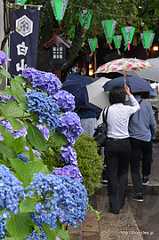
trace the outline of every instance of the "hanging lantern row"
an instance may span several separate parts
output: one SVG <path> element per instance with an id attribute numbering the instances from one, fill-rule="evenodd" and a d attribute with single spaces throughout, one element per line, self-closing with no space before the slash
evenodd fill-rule
<path id="1" fill-rule="evenodd" d="M 122 37 L 123 38 L 125 47 L 125 50 L 130 50 L 130 46 L 133 40 L 133 39 L 135 32 L 135 27 L 131 26 L 123 26 L 121 29 L 121 31 L 122 35 L 115 35 L 115 30 L 116 24 L 117 24 L 115 20 L 111 19 L 109 20 L 103 20 L 102 22 L 102 26 L 104 31 L 105 37 L 110 48 L 111 50 L 112 48 L 112 40 L 114 43 L 114 45 L 118 52 L 119 55 L 120 53 L 120 49 L 122 41 Z M 149 49 L 152 45 L 155 35 L 155 33 L 151 30 L 147 31 L 143 31 L 143 33 L 141 33 L 141 39 L 143 46 L 145 49 Z M 91 45 L 90 40 L 88 40 L 91 51 L 93 52 L 94 50 Z"/>
<path id="2" fill-rule="evenodd" d="M 122 36 L 124 41 L 125 46 L 125 50 L 130 50 L 130 46 L 133 40 L 134 35 L 135 31 L 135 27 L 131 26 L 122 26 L 121 31 L 122 35 L 117 35 L 115 35 L 115 30 L 117 22 L 112 19 L 102 20 L 102 26 L 104 31 L 105 37 L 110 48 L 111 50 L 112 48 L 112 40 L 114 43 L 114 45 L 120 55 L 120 50 L 122 40 Z M 54 15 L 57 21 L 60 23 L 63 18 L 68 4 L 68 0 L 50 0 Z M 79 21 L 82 27 L 87 30 L 90 28 L 91 23 L 93 15 L 93 10 L 89 9 L 83 9 L 80 13 L 79 17 Z M 141 33 L 141 39 L 143 46 L 145 49 L 149 49 L 152 45 L 154 38 L 155 34 L 153 31 L 149 30 L 150 31 L 143 31 L 143 33 Z M 97 47 L 97 38 L 96 37 L 88 39 L 89 47 L 90 45 L 91 52 L 94 52 Z M 23 5 L 27 3 L 27 0 L 16 0 L 17 5 L 18 4 L 22 4 Z M 75 27 L 73 26 L 74 27 L 70 29 L 70 31 L 69 35 L 73 37 L 75 34 Z"/>

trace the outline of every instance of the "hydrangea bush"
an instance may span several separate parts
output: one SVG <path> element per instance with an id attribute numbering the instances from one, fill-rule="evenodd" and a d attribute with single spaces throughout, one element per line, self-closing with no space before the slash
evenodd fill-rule
<path id="1" fill-rule="evenodd" d="M 22 76 L 10 77 L 3 66 L 7 62 L 7 57 L 4 52 L 0 51 L 0 76 L 9 78 L 10 84 L 0 94 L 0 239 L 39 240 L 53 240 L 55 239 L 68 240 L 69 236 L 67 226 L 77 226 L 83 221 L 86 215 L 88 204 L 88 200 L 86 188 L 83 184 L 83 178 L 78 167 L 77 160 L 77 155 L 74 146 L 76 141 L 83 131 L 81 125 L 78 115 L 74 112 L 75 104 L 74 96 L 65 91 L 61 90 L 62 84 L 56 75 L 31 68 L 27 68 L 22 72 Z M 64 167 L 55 168 L 51 170 L 46 166 L 42 158 L 42 153 L 49 151 L 49 146 L 48 141 L 50 136 L 59 147 L 60 151 L 59 158 Z"/>

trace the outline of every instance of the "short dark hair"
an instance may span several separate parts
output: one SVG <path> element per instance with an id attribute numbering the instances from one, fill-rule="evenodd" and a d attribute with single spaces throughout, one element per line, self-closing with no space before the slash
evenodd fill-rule
<path id="1" fill-rule="evenodd" d="M 113 89 L 109 92 L 109 98 L 110 104 L 121 103 L 125 103 L 125 101 L 126 93 L 125 93 L 123 88 L 119 87 L 117 87 Z"/>

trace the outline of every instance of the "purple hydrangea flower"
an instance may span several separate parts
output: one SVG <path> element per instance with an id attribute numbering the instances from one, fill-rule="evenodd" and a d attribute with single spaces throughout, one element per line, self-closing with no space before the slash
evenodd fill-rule
<path id="1" fill-rule="evenodd" d="M 6 130 L 12 134 L 14 131 L 14 130 L 11 124 L 8 120 L 2 119 L 4 120 L 0 120 L 0 125 L 3 126 Z"/>
<path id="2" fill-rule="evenodd" d="M 0 95 L 0 102 L 5 103 L 9 102 L 7 101 L 15 100 L 15 97 L 7 95 Z"/>
<path id="3" fill-rule="evenodd" d="M 27 146 L 25 146 L 24 149 L 24 151 L 29 151 L 29 147 Z"/>
<path id="4" fill-rule="evenodd" d="M 77 166 L 71 165 L 67 165 L 61 168 L 56 168 L 53 170 L 53 174 L 63 176 L 69 176 L 70 178 L 78 180 L 83 181 L 83 178 L 80 172 L 80 171 Z"/>
<path id="5" fill-rule="evenodd" d="M 58 126 L 59 120 L 59 108 L 55 101 L 50 95 L 49 97 L 45 94 L 40 92 L 34 91 L 32 91 L 28 93 L 27 92 L 27 96 L 28 108 L 30 112 L 34 112 L 38 114 L 39 118 L 39 122 L 45 125 L 46 124 L 50 129 L 54 129 Z"/>
<path id="6" fill-rule="evenodd" d="M 9 217 L 9 213 L 5 211 L 0 215 L 0 239 L 5 239 L 6 231 L 6 224 Z"/>
<path id="7" fill-rule="evenodd" d="M 15 139 L 22 137 L 25 137 L 27 134 L 27 130 L 24 126 L 24 128 L 22 128 L 18 130 L 14 130 L 14 132 L 12 134 Z"/>
<path id="8" fill-rule="evenodd" d="M 2 119 L 4 120 L 0 120 L 0 125 L 4 127 L 8 132 L 12 134 L 12 136 L 16 139 L 24 136 L 25 137 L 27 133 L 27 129 L 26 128 L 22 128 L 18 130 L 14 130 L 11 124 L 8 120 Z"/>
<path id="9" fill-rule="evenodd" d="M 72 112 L 66 112 L 60 117 L 60 121 L 58 127 L 60 132 L 62 132 L 67 139 L 67 140 L 70 144 L 74 144 L 76 140 L 80 135 L 83 131 L 83 127 L 82 129 L 80 120 L 79 116 L 76 113 Z"/>
<path id="10" fill-rule="evenodd" d="M 7 55 L 4 53 L 6 52 L 0 51 L 0 65 L 3 65 L 7 60 Z"/>
<path id="11" fill-rule="evenodd" d="M 60 108 L 64 111 L 73 111 L 75 108 L 75 97 L 70 93 L 64 90 L 61 90 L 59 91 L 53 96 Z"/>
<path id="12" fill-rule="evenodd" d="M 10 211 L 14 213 L 15 215 L 18 211 L 18 208 L 20 200 L 24 198 L 24 190 L 22 186 L 22 184 L 11 172 L 6 166 L 2 165 L 0 165 L 0 210 L 4 210 L 5 209 Z"/>
<path id="13" fill-rule="evenodd" d="M 58 77 L 54 74 L 53 73 L 40 71 L 33 68 L 27 68 L 22 71 L 22 76 L 27 79 L 31 82 L 33 88 L 36 89 L 40 89 L 47 92 L 50 95 L 52 95 L 56 93 L 62 86 L 62 84 Z"/>
<path id="14" fill-rule="evenodd" d="M 35 207 L 35 212 L 33 217 L 33 221 L 39 226 L 42 226 L 43 223 L 48 224 L 52 228 L 57 228 L 57 220 L 60 220 L 61 223 L 70 225 L 75 226 L 81 223 L 84 219 L 86 215 L 87 209 L 88 200 L 87 196 L 87 192 L 84 186 L 81 182 L 66 176 L 57 176 L 53 174 L 46 175 L 42 173 L 39 173 L 35 175 L 33 180 L 30 186 L 30 196 L 38 196 L 39 201 Z"/>
<path id="15" fill-rule="evenodd" d="M 68 146 L 63 147 L 62 145 L 60 153 L 61 159 L 65 164 L 73 165 L 77 165 L 77 156 L 76 152 L 73 148 L 73 147 L 68 145 Z"/>
<path id="16" fill-rule="evenodd" d="M 49 138 L 49 129 L 45 126 L 41 124 L 38 124 L 37 127 L 41 132 L 46 140 L 50 139 Z"/>
<path id="17" fill-rule="evenodd" d="M 0 142 L 4 140 L 4 138 L 0 133 Z"/>

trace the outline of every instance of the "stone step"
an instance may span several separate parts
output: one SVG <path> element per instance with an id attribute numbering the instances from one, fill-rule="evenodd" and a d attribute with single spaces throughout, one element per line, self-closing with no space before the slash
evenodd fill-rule
<path id="1" fill-rule="evenodd" d="M 150 181 L 150 182 L 149 184 L 144 186 L 144 193 L 146 194 L 159 195 L 159 182 L 157 181 Z M 128 184 L 128 190 L 129 192 L 133 192 L 133 186 L 131 182 Z M 102 184 L 102 187 L 107 187 L 107 184 Z"/>

